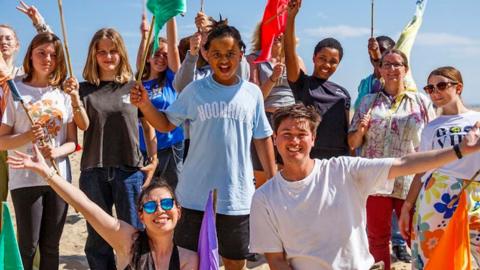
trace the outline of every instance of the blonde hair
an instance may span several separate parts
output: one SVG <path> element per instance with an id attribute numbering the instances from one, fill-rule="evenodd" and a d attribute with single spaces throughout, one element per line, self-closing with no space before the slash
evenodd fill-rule
<path id="1" fill-rule="evenodd" d="M 109 39 L 114 43 L 117 50 L 120 56 L 120 61 L 114 81 L 118 83 L 125 83 L 131 80 L 133 75 L 132 70 L 130 66 L 126 49 L 125 44 L 121 36 L 115 29 L 111 28 L 102 28 L 95 33 L 89 45 L 88 54 L 85 66 L 83 72 L 83 76 L 85 80 L 93 84 L 98 85 L 100 84 L 98 65 L 96 57 L 96 52 L 98 44 L 102 39 Z"/>
<path id="2" fill-rule="evenodd" d="M 64 53 L 62 44 L 60 40 L 57 36 L 53 34 L 48 32 L 44 32 L 36 35 L 32 40 L 28 48 L 23 62 L 23 66 L 26 76 L 24 79 L 25 82 L 29 82 L 32 80 L 33 74 L 35 71 L 33 67 L 32 60 L 32 54 L 34 49 L 44 44 L 51 43 L 54 45 L 56 57 L 56 63 L 55 70 L 50 74 L 49 83 L 52 86 L 60 86 L 67 77 L 67 72 Z"/>
<path id="3" fill-rule="evenodd" d="M 258 22 L 255 27 L 254 31 L 252 35 L 251 48 L 252 46 L 251 52 L 253 53 L 257 52 L 261 50 L 261 27 L 262 23 L 260 22 Z M 295 40 L 295 45 L 298 45 L 299 41 L 298 37 L 296 37 Z M 284 48 L 284 41 L 282 41 L 282 48 Z M 284 57 L 284 50 L 282 50 L 282 57 Z"/>

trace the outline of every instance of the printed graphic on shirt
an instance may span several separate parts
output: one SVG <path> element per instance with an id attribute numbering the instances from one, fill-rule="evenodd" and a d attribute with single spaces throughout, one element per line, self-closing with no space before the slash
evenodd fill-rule
<path id="1" fill-rule="evenodd" d="M 241 104 L 237 104 L 233 103 L 232 104 L 228 104 L 222 101 L 223 102 L 215 102 L 207 103 L 197 106 L 198 115 L 201 122 L 212 119 L 225 118 L 233 119 L 238 121 L 248 123 L 252 123 L 253 114 L 245 108 Z"/>
<path id="2" fill-rule="evenodd" d="M 62 112 L 59 108 L 58 102 L 50 99 L 44 99 L 33 103 L 28 103 L 27 107 L 30 112 L 33 121 L 39 123 L 44 128 L 44 132 L 46 135 L 46 142 L 50 141 L 56 137 L 60 131 L 63 121 L 64 116 Z"/>
<path id="3" fill-rule="evenodd" d="M 434 132 L 434 147 L 438 147 L 442 148 L 449 147 L 453 146 L 462 142 L 463 137 L 473 128 L 473 125 L 462 126 L 456 125 L 455 126 L 445 127 L 441 127 L 437 128 Z"/>

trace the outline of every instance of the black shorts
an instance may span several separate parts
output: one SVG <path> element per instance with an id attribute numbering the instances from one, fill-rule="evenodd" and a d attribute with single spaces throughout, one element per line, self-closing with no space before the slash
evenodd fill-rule
<path id="1" fill-rule="evenodd" d="M 236 216 L 217 214 L 216 217 L 216 226 L 219 249 L 219 253 L 221 256 L 231 260 L 241 260 L 246 259 L 249 253 L 249 215 L 240 215 Z M 197 252 L 199 235 L 204 212 L 190 209 L 182 208 L 181 213 L 181 217 L 175 229 L 174 241 L 179 246 Z"/>

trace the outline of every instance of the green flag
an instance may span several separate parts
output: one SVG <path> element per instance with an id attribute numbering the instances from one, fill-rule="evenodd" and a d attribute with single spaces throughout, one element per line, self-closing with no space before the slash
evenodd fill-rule
<path id="1" fill-rule="evenodd" d="M 160 31 L 163 27 L 166 22 L 173 17 L 186 12 L 186 0 L 148 0 L 147 5 L 148 10 L 155 16 L 154 37 L 154 48 L 152 54 L 157 50 L 158 46 L 158 36 Z"/>
<path id="2" fill-rule="evenodd" d="M 2 209 L 3 207 L 2 216 L 2 223 L 0 235 L 0 269 L 9 270 L 24 270 L 22 263 L 18 246 L 15 236 L 15 234 L 9 210 L 7 202 L 2 202 Z"/>

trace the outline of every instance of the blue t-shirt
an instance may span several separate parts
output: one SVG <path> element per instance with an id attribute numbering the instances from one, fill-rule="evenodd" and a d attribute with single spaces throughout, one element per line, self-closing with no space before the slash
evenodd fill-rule
<path id="1" fill-rule="evenodd" d="M 251 200 L 254 192 L 253 173 L 250 150 L 252 138 L 259 139 L 268 137 L 273 133 L 265 114 L 262 94 L 259 88 L 254 84 L 238 78 L 239 82 L 231 86 L 222 85 L 216 82 L 211 75 L 203 79 L 190 83 L 179 96 L 177 100 L 165 111 L 170 122 L 178 126 L 186 120 L 190 121 L 190 136 L 191 140 L 189 152 L 180 175 L 176 192 L 181 205 L 186 208 L 203 211 L 210 189 L 218 189 L 217 206 L 218 213 L 230 215 L 249 215 Z"/>
<path id="2" fill-rule="evenodd" d="M 177 94 L 172 85 L 175 73 L 167 68 L 166 75 L 165 85 L 161 88 L 157 79 L 142 82 L 149 95 L 149 98 L 154 106 L 160 111 L 165 111 L 177 98 Z M 163 133 L 156 131 L 157 141 L 157 149 L 159 150 L 164 149 L 173 145 L 179 142 L 183 141 L 184 137 L 183 135 L 183 131 L 181 127 L 178 127 L 173 130 L 167 133 Z M 140 139 L 140 148 L 142 152 L 146 153 L 146 146 L 143 134 L 143 130 L 141 125 L 139 125 Z"/>

